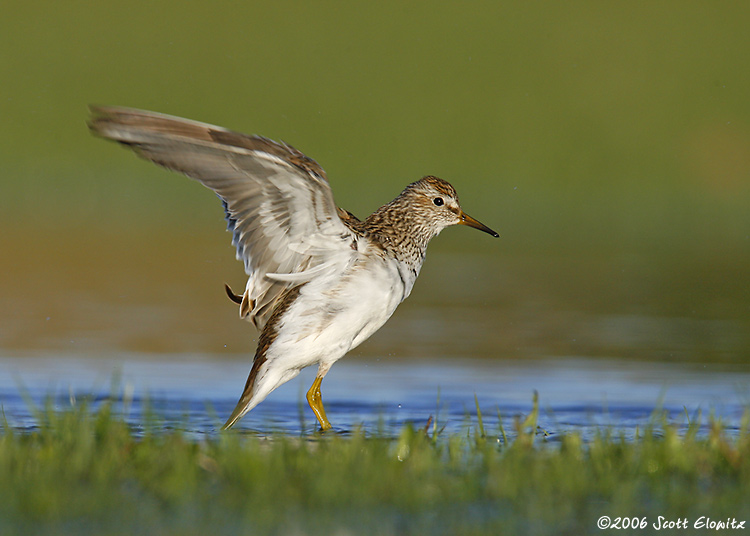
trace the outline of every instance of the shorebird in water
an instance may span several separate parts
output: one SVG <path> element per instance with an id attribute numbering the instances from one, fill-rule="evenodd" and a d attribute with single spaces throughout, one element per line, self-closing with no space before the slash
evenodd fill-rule
<path id="1" fill-rule="evenodd" d="M 124 144 L 145 159 L 198 180 L 222 199 L 238 260 L 243 261 L 248 278 L 244 293 L 238 296 L 226 285 L 227 295 L 238 304 L 240 317 L 253 323 L 260 333 L 254 359 L 243 393 L 223 429 L 230 428 L 275 389 L 296 376 L 305 366 L 318 365 L 317 375 L 306 397 L 323 430 L 331 428 L 322 401 L 320 384 L 332 365 L 382 326 L 411 291 L 423 263 L 429 241 L 449 225 L 468 225 L 496 237 L 500 235 L 462 211 L 455 189 L 446 181 L 430 175 L 408 185 L 398 196 L 362 221 L 336 205 L 325 172 L 315 161 L 289 145 L 203 123 L 147 111 L 116 107 L 92 107 L 91 130 L 99 136 Z"/>

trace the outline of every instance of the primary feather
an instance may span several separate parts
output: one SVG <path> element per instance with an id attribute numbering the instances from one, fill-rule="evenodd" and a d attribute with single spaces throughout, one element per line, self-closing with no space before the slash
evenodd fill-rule
<path id="1" fill-rule="evenodd" d="M 290 146 L 257 136 L 250 136 L 207 124 L 157 113 L 118 107 L 92 107 L 91 129 L 99 135 L 127 145 L 140 156 L 171 170 L 178 171 L 198 181 L 215 192 L 223 202 L 229 229 L 233 234 L 233 243 L 249 277 L 243 299 L 242 315 L 262 330 L 282 294 L 289 288 L 306 280 L 349 255 L 352 231 L 341 219 L 323 169 L 314 161 Z"/>

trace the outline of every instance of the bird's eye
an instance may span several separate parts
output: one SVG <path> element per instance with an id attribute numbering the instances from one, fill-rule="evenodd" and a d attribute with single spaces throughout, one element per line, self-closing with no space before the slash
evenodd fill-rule
<path id="1" fill-rule="evenodd" d="M 436 197 L 433 201 L 433 203 L 437 206 L 443 206 L 444 202 L 443 198 L 439 197 Z"/>

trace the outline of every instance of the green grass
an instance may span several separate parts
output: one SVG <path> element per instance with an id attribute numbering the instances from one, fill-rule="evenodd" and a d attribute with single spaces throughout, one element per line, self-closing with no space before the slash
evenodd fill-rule
<path id="1" fill-rule="evenodd" d="M 508 534 L 600 533 L 595 524 L 601 515 L 648 518 L 648 533 L 661 515 L 669 519 L 687 518 L 691 526 L 699 517 L 750 519 L 750 439 L 747 413 L 738 434 L 727 435 L 719 420 L 710 419 L 709 433 L 699 434 L 697 421 L 681 432 L 658 413 L 635 441 L 624 441 L 615 431 L 604 429 L 588 444 L 575 434 L 565 434 L 560 441 L 546 443 L 535 422 L 536 411 L 516 421 L 508 443 L 505 430 L 486 430 L 480 419 L 467 435 L 446 437 L 439 434 L 440 424 L 420 429 L 405 427 L 396 439 L 363 434 L 259 438 L 236 433 L 220 434 L 195 442 L 178 431 L 163 429 L 157 418 L 147 417 L 143 434 L 136 434 L 107 404 L 93 412 L 84 405 L 60 411 L 40 411 L 38 430 L 21 434 L 4 423 L 0 447 L 0 534 L 13 534 Z"/>

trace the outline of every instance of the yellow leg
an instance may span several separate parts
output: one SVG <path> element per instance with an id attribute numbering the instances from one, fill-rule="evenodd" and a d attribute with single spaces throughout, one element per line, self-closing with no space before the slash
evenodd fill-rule
<path id="1" fill-rule="evenodd" d="M 313 411 L 319 422 L 323 431 L 330 429 L 331 425 L 327 419 L 321 396 L 320 386 L 323 378 L 319 375 L 314 381 L 306 396 L 309 405 Z"/>

